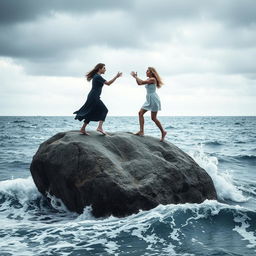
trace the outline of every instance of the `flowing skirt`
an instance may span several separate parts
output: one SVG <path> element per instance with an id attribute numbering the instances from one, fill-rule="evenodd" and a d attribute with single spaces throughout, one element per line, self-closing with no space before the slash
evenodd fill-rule
<path id="1" fill-rule="evenodd" d="M 85 103 L 79 110 L 74 112 L 75 115 L 76 113 L 75 119 L 77 119 L 80 121 L 84 120 L 84 122 L 88 123 L 91 121 L 105 121 L 106 116 L 108 112 L 108 110 L 104 104 L 100 99 L 101 98 L 88 97 L 86 102 Z"/>
<path id="2" fill-rule="evenodd" d="M 161 103 L 159 98 L 157 94 L 155 93 L 151 93 L 146 95 L 146 101 L 141 108 L 147 110 L 154 112 L 156 112 L 160 110 L 161 110 Z"/>

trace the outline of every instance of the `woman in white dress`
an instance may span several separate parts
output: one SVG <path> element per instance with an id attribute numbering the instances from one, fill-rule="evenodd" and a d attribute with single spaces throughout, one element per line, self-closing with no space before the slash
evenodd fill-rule
<path id="1" fill-rule="evenodd" d="M 159 98 L 156 92 L 156 88 L 160 88 L 163 83 L 159 75 L 156 70 L 152 67 L 148 67 L 146 74 L 148 78 L 149 79 L 143 80 L 139 78 L 138 79 L 137 72 L 131 71 L 131 75 L 135 78 L 138 85 L 145 85 L 146 91 L 147 89 L 146 101 L 143 105 L 139 112 L 140 131 L 135 134 L 143 137 L 144 133 L 144 115 L 147 111 L 151 111 L 151 118 L 155 123 L 157 125 L 161 132 L 161 137 L 160 141 L 164 141 L 164 139 L 167 133 L 163 128 L 160 122 L 157 118 L 157 114 L 160 109 L 161 111 L 161 103 Z"/>

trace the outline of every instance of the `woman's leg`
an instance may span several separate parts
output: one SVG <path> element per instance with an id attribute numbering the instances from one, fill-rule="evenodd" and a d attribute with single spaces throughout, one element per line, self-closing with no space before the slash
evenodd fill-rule
<path id="1" fill-rule="evenodd" d="M 100 120 L 98 126 L 97 131 L 103 134 L 103 135 L 107 135 L 108 134 L 104 131 L 102 125 L 103 127 L 103 122 L 104 122 L 108 112 L 108 109 L 107 108 L 102 101 L 100 101 L 98 107 L 100 106 L 100 113 L 101 111 Z"/>
<path id="2" fill-rule="evenodd" d="M 99 122 L 98 126 L 97 131 L 103 134 L 103 135 L 107 135 L 108 134 L 104 131 L 102 125 L 103 127 L 103 122 L 105 121 L 99 121 Z"/>
<path id="3" fill-rule="evenodd" d="M 139 117 L 140 131 L 134 134 L 142 136 L 144 135 L 144 114 L 148 111 L 144 109 L 140 109 L 139 114 L 138 112 Z"/>
<path id="4" fill-rule="evenodd" d="M 153 120 L 160 130 L 162 135 L 160 141 L 164 141 L 164 139 L 167 133 L 163 128 L 160 122 L 157 118 L 157 112 L 151 112 L 151 119 Z"/>
<path id="5" fill-rule="evenodd" d="M 89 135 L 86 131 L 85 129 L 88 124 L 88 122 L 84 121 L 84 123 L 80 130 L 81 133 L 85 135 Z"/>

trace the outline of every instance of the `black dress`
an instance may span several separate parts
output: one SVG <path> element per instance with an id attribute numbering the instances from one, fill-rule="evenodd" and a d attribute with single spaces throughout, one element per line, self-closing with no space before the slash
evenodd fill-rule
<path id="1" fill-rule="evenodd" d="M 75 119 L 77 119 L 80 121 L 84 120 L 85 123 L 89 123 L 91 121 L 104 121 L 108 112 L 108 110 L 104 104 L 100 99 L 100 97 L 105 80 L 106 81 L 103 77 L 98 74 L 93 75 L 92 84 L 92 88 L 87 97 L 87 99 L 85 103 L 79 110 L 74 112 L 76 115 Z"/>

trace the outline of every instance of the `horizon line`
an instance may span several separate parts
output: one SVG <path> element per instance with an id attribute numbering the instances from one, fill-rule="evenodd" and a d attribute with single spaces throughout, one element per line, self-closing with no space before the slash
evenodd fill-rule
<path id="1" fill-rule="evenodd" d="M 256 115 L 158 115 L 158 117 L 256 117 Z M 75 117 L 72 115 L 0 115 L 0 117 Z M 138 117 L 138 115 L 110 115 L 107 117 Z M 145 117 L 147 117 L 146 115 Z"/>

